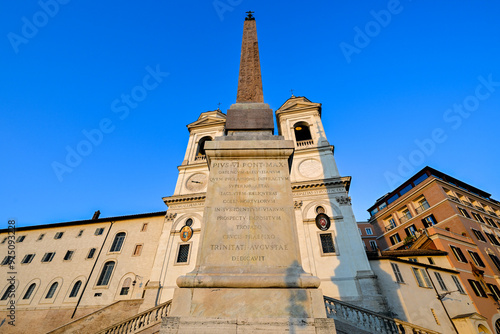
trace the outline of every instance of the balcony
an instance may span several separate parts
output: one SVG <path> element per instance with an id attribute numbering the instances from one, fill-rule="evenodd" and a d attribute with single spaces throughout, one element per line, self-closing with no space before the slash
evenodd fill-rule
<path id="1" fill-rule="evenodd" d="M 395 223 L 391 223 L 391 224 L 385 226 L 385 231 L 387 232 L 395 228 L 396 226 L 396 224 Z"/>
<path id="2" fill-rule="evenodd" d="M 408 213 L 403 214 L 403 216 L 399 218 L 399 219 L 401 223 L 402 224 L 403 224 L 412 218 L 411 213 L 407 212 Z"/>
<path id="3" fill-rule="evenodd" d="M 480 211 L 485 212 L 485 210 L 482 206 L 474 205 L 475 208 Z"/>
<path id="4" fill-rule="evenodd" d="M 419 206 L 415 208 L 416 213 L 419 214 L 428 209 L 430 206 L 427 202 L 427 201 L 423 202 Z"/>
<path id="5" fill-rule="evenodd" d="M 314 143 L 313 139 L 311 139 L 307 140 L 297 141 L 297 147 L 300 148 L 304 148 L 311 147 L 315 144 Z"/>

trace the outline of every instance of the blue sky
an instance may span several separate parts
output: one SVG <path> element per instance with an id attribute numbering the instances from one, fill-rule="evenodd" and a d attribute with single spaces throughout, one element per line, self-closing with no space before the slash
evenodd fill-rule
<path id="1" fill-rule="evenodd" d="M 178 166 L 182 162 L 188 138 L 187 124 L 196 120 L 201 112 L 216 109 L 220 101 L 222 111 L 235 102 L 243 20 L 248 9 L 256 12 L 265 101 L 275 110 L 290 96 L 290 91 L 323 104 L 323 121 L 329 142 L 335 146 L 335 156 L 341 174 L 353 177 L 350 194 L 357 220 L 367 220 L 367 208 L 377 199 L 426 165 L 433 167 L 500 197 L 499 159 L 500 87 L 500 5 L 496 2 L 402 0 L 398 1 L 262 1 L 234 0 L 162 2 L 158 1 L 92 3 L 72 0 L 23 1 L 4 1 L 0 6 L 0 226 L 7 227 L 7 219 L 16 219 L 18 227 L 91 218 L 96 209 L 105 217 L 166 210 L 162 197 L 173 194 Z M 71 150 L 86 153 L 79 158 L 66 158 Z"/>

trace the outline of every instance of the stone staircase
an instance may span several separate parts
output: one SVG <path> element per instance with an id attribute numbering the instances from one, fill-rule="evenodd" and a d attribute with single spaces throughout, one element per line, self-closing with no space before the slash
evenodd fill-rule
<path id="1" fill-rule="evenodd" d="M 336 299 L 324 296 L 325 305 L 327 313 L 327 317 L 334 319 L 337 330 L 341 333 L 374 334 L 403 334 L 407 333 L 420 334 L 439 334 L 438 332 L 423 328 L 410 323 L 384 316 L 366 309 L 342 302 Z"/>
<path id="2" fill-rule="evenodd" d="M 106 328 L 98 332 L 97 334 L 133 334 L 137 333 L 146 334 L 151 334 L 158 333 L 160 328 L 161 322 L 163 317 L 167 316 L 171 306 L 171 300 L 147 310 L 134 316 Z"/>

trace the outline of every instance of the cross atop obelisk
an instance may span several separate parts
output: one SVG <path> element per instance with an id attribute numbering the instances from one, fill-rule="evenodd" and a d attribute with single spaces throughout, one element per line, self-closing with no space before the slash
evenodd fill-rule
<path id="1" fill-rule="evenodd" d="M 235 133 L 231 131 L 263 131 L 272 132 L 274 128 L 273 115 L 272 111 L 267 104 L 264 103 L 261 72 L 257 34 L 256 21 L 252 11 L 248 11 L 244 23 L 239 75 L 237 96 L 236 103 L 232 105 L 227 114 L 226 125 L 226 130 L 230 135 Z"/>

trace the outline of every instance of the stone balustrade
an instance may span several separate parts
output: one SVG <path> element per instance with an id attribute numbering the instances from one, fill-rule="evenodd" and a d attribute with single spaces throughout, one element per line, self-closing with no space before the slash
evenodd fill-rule
<path id="1" fill-rule="evenodd" d="M 309 140 L 297 141 L 297 147 L 300 148 L 304 148 L 309 147 L 314 145 L 314 141 L 311 139 Z"/>
<path id="2" fill-rule="evenodd" d="M 433 331 L 396 319 L 390 318 L 362 308 L 342 302 L 332 298 L 324 296 L 325 306 L 328 318 L 332 318 L 345 323 L 370 333 L 391 334 L 401 334 L 405 333 L 424 334 L 440 334 L 437 332 Z"/>
<path id="3" fill-rule="evenodd" d="M 137 333 L 143 330 L 156 324 L 160 324 L 163 317 L 167 316 L 170 309 L 171 304 L 171 300 L 155 307 L 145 311 L 114 325 L 106 328 L 96 334 L 132 334 Z"/>

